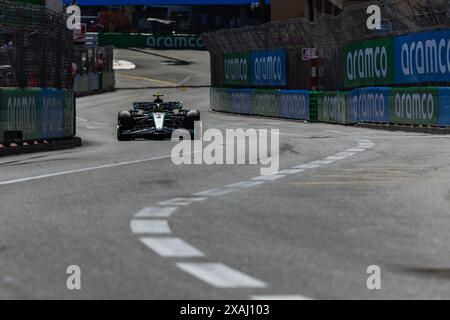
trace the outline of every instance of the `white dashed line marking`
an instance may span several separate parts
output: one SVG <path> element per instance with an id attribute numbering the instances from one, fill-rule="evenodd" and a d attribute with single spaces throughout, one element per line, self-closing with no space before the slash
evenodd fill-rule
<path id="1" fill-rule="evenodd" d="M 190 197 L 181 197 L 159 202 L 159 207 L 147 207 L 136 214 L 134 218 L 148 218 L 146 219 L 134 219 L 131 223 L 131 229 L 136 234 L 166 234 L 171 232 L 170 227 L 167 220 L 161 218 L 168 218 L 180 207 L 187 206 L 197 202 L 205 201 L 210 197 L 218 196 L 238 191 L 244 188 L 249 188 L 264 184 L 265 182 L 277 180 L 287 176 L 297 174 L 309 169 L 314 169 L 338 161 L 345 159 L 373 147 L 373 143 L 368 140 L 361 140 L 358 146 L 320 160 L 314 161 L 308 164 L 297 165 L 280 171 L 275 174 L 259 176 L 247 181 L 243 181 L 228 185 L 199 192 Z M 267 284 L 220 263 L 203 262 L 201 263 L 178 263 L 177 267 L 197 278 L 217 288 L 264 288 Z M 145 245 L 158 254 L 164 257 L 177 258 L 188 258 L 205 257 L 202 252 L 178 238 L 167 238 L 144 237 L 140 239 Z M 309 300 L 311 299 L 300 295 L 257 295 L 250 298 L 258 300 Z M 0 182 L 0 186 L 11 182 Z"/>
<path id="2" fill-rule="evenodd" d="M 351 152 L 356 153 L 363 151 L 365 151 L 365 149 L 357 148 L 351 148 L 346 150 L 347 152 Z"/>
<path id="3" fill-rule="evenodd" d="M 334 162 L 334 160 L 320 160 L 312 162 L 311 163 L 311 164 L 316 165 L 324 165 L 329 164 Z"/>
<path id="4" fill-rule="evenodd" d="M 304 164 L 306 165 L 301 165 L 291 167 L 294 169 L 312 169 L 320 167 L 320 165 Z"/>
<path id="5" fill-rule="evenodd" d="M 252 179 L 252 180 L 259 181 L 273 181 L 278 179 L 286 177 L 283 175 L 264 175 Z"/>
<path id="6" fill-rule="evenodd" d="M 339 152 L 341 153 L 337 153 L 336 156 L 339 156 L 350 157 L 356 154 L 355 152 Z"/>
<path id="7" fill-rule="evenodd" d="M 348 157 L 345 156 L 330 156 L 325 159 L 328 160 L 339 161 L 344 159 Z"/>
<path id="8" fill-rule="evenodd" d="M 226 186 L 224 187 L 231 188 L 249 188 L 264 184 L 264 182 L 260 181 L 244 181 L 240 182 L 232 184 Z"/>
<path id="9" fill-rule="evenodd" d="M 263 288 L 267 286 L 264 282 L 249 276 L 220 263 L 178 263 L 177 266 L 184 271 L 201 280 L 217 288 Z"/>
<path id="10" fill-rule="evenodd" d="M 212 189 L 194 194 L 196 196 L 207 196 L 207 197 L 224 195 L 229 193 L 237 191 L 237 189 L 225 188 L 215 188 L 213 189 Z"/>
<path id="11" fill-rule="evenodd" d="M 152 250 L 161 256 L 166 257 L 181 257 L 185 258 L 194 257 L 203 257 L 204 255 L 202 252 L 178 238 L 141 238 L 141 241 Z"/>
<path id="12" fill-rule="evenodd" d="M 166 218 L 171 217 L 169 216 L 179 208 L 177 207 L 147 207 L 140 211 L 134 216 L 137 218 Z"/>
<path id="13" fill-rule="evenodd" d="M 186 206 L 191 204 L 195 202 L 199 202 L 204 201 L 208 198 L 205 197 L 191 197 L 187 198 L 177 198 L 164 201 L 157 203 L 161 206 Z"/>
<path id="14" fill-rule="evenodd" d="M 171 232 L 170 228 L 168 224 L 167 220 L 132 220 L 131 223 L 131 227 L 132 231 L 136 234 L 170 234 Z"/>
<path id="15" fill-rule="evenodd" d="M 303 170 L 305 169 L 284 169 L 286 170 L 282 170 L 278 172 L 277 173 L 277 174 L 284 175 L 290 175 L 297 174 L 305 171 Z"/>

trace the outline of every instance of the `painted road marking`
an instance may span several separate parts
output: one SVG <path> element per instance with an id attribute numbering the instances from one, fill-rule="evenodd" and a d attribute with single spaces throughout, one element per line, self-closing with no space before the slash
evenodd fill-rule
<path id="1" fill-rule="evenodd" d="M 273 181 L 278 179 L 283 178 L 286 176 L 284 175 L 265 175 L 257 177 L 256 177 L 251 180 L 260 181 Z"/>
<path id="2" fill-rule="evenodd" d="M 311 162 L 311 164 L 316 165 L 324 165 L 329 164 L 334 162 L 334 160 L 317 160 L 319 161 L 315 161 Z"/>
<path id="3" fill-rule="evenodd" d="M 241 182 L 240 182 L 232 184 L 225 186 L 227 188 L 249 188 L 254 187 L 265 183 L 262 181 L 243 181 Z"/>
<path id="4" fill-rule="evenodd" d="M 179 207 L 147 207 L 138 212 L 135 216 L 135 217 L 140 218 L 166 218 L 170 217 L 172 213 L 176 211 Z"/>
<path id="5" fill-rule="evenodd" d="M 186 206 L 191 204 L 194 202 L 199 202 L 207 200 L 207 198 L 205 197 L 182 197 L 184 198 L 179 197 L 181 198 L 176 198 L 165 201 L 164 201 L 157 203 L 161 206 Z"/>
<path id="6" fill-rule="evenodd" d="M 217 288 L 263 288 L 268 285 L 264 282 L 249 276 L 220 263 L 178 263 L 177 267 L 197 278 Z"/>
<path id="7" fill-rule="evenodd" d="M 238 191 L 237 189 L 227 188 L 215 188 L 213 189 L 212 189 L 201 192 L 194 194 L 196 196 L 218 196 L 227 194 L 233 192 Z"/>
<path id="8" fill-rule="evenodd" d="M 348 151 L 346 152 L 358 152 L 365 151 L 365 149 L 357 148 L 351 148 L 346 150 Z"/>
<path id="9" fill-rule="evenodd" d="M 13 184 L 32 181 L 60 176 L 78 173 L 86 172 L 103 169 L 112 168 L 129 165 L 137 164 L 159 160 L 171 158 L 171 155 L 164 155 L 166 156 L 161 156 L 131 161 L 115 163 L 97 166 L 78 169 L 63 171 L 54 173 L 35 176 L 11 180 L 3 181 L 0 182 L 0 186 Z M 189 154 L 197 153 L 198 152 L 193 152 Z"/>
<path id="10" fill-rule="evenodd" d="M 242 181 L 222 187 L 215 188 L 194 194 L 193 197 L 182 197 L 160 202 L 160 207 L 151 207 L 145 208 L 137 213 L 135 217 L 156 218 L 167 218 L 181 206 L 186 206 L 196 202 L 205 201 L 210 197 L 223 195 L 232 192 L 237 191 L 241 188 L 249 188 L 263 184 L 267 181 L 273 181 L 287 176 L 288 175 L 300 173 L 308 169 L 313 169 L 354 155 L 358 152 L 364 151 L 375 144 L 366 142 L 364 148 L 360 145 L 356 148 L 352 148 L 321 160 L 314 161 L 308 164 L 293 166 L 289 169 L 280 170 L 277 174 L 256 177 L 249 181 Z M 205 263 L 178 263 L 177 267 L 197 278 L 213 286 L 220 288 L 250 288 L 267 287 L 266 283 L 235 270 L 223 264 L 219 263 L 203 262 Z M 187 258 L 202 257 L 205 255 L 199 250 L 178 238 L 153 238 L 145 237 L 140 239 L 143 243 L 158 254 L 165 257 L 180 257 Z M 131 228 L 136 235 L 141 232 L 146 233 L 153 231 L 160 232 L 170 230 L 167 220 L 133 220 L 131 223 Z M 309 298 L 299 295 L 263 295 L 251 297 L 254 299 L 263 300 L 308 300 Z"/>
<path id="11" fill-rule="evenodd" d="M 255 296 L 251 296 L 251 300 L 263 300 L 267 301 L 286 300 L 312 300 L 314 299 L 310 298 L 300 295 L 259 295 Z"/>
<path id="12" fill-rule="evenodd" d="M 134 234 L 170 234 L 171 230 L 168 224 L 167 220 L 132 220 L 131 223 L 131 228 Z"/>
<path id="13" fill-rule="evenodd" d="M 325 159 L 327 160 L 331 160 L 336 161 L 343 160 L 347 158 L 346 156 L 330 156 Z"/>
<path id="14" fill-rule="evenodd" d="M 113 70 L 131 70 L 136 68 L 136 65 L 133 63 L 129 61 L 123 60 L 113 60 Z"/>
<path id="15" fill-rule="evenodd" d="M 148 247 L 155 252 L 161 256 L 166 257 L 181 257 L 185 258 L 196 257 L 202 257 L 205 255 L 203 253 L 194 247 L 188 244 L 181 239 L 177 238 L 141 238 L 140 240 Z"/>
<path id="16" fill-rule="evenodd" d="M 320 167 L 320 165 L 305 164 L 307 165 L 301 165 L 291 167 L 294 169 L 312 169 Z"/>
<path id="17" fill-rule="evenodd" d="M 297 174 L 305 171 L 303 170 L 305 169 L 286 169 L 282 170 L 278 172 L 277 171 L 277 176 L 278 174 L 283 175 L 290 175 Z"/>
<path id="18" fill-rule="evenodd" d="M 356 154 L 355 152 L 339 152 L 341 153 L 337 153 L 336 156 L 341 156 L 350 157 Z"/>

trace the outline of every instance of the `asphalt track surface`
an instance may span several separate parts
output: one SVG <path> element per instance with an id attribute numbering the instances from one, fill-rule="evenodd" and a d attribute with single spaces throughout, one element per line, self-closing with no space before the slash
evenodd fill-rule
<path id="1" fill-rule="evenodd" d="M 95 299 L 246 299 L 270 296 L 274 298 L 349 299 L 450 298 L 450 137 L 382 131 L 351 127 L 229 115 L 209 112 L 209 88 L 181 88 L 177 85 L 209 85 L 208 53 L 201 52 L 157 51 L 159 55 L 119 50 L 116 57 L 136 63 L 137 70 L 120 71 L 117 78 L 119 88 L 134 88 L 78 99 L 78 134 L 84 141 L 83 147 L 71 150 L 0 158 L 0 298 L 27 299 Z M 128 108 L 133 101 L 151 99 L 153 90 L 136 88 L 166 85 L 173 88 L 163 90 L 168 100 L 183 99 L 186 105 L 201 110 L 205 129 L 271 128 L 280 130 L 280 170 L 297 166 L 297 170 L 285 171 L 279 179 L 257 183 L 261 168 L 256 165 L 173 165 L 170 156 L 174 141 L 117 142 L 115 135 L 117 111 Z M 82 270 L 82 291 L 69 291 L 66 287 L 66 267 L 77 264 Z M 381 266 L 382 290 L 368 290 L 366 270 L 369 265 Z M 178 58 L 190 63 L 167 63 Z M 314 168 L 298 167 L 315 162 Z"/>

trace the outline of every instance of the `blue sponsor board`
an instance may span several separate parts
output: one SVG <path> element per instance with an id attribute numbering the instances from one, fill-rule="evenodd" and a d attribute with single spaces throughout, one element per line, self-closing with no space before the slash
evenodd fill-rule
<path id="1" fill-rule="evenodd" d="M 267 51 L 255 52 L 251 53 L 252 69 L 252 84 L 255 86 L 287 86 L 287 54 L 286 50 L 274 50 L 272 51 Z"/>
<path id="2" fill-rule="evenodd" d="M 51 89 L 41 89 L 40 100 L 39 112 L 40 122 L 40 126 L 38 130 L 38 138 L 40 139 L 57 138 L 64 137 L 64 121 L 65 95 L 63 90 Z"/>
<path id="3" fill-rule="evenodd" d="M 431 82 L 435 83 L 440 82 L 450 82 L 450 30 L 442 30 L 433 32 L 425 32 L 395 37 L 395 79 L 397 84 L 422 83 Z"/>
<path id="4" fill-rule="evenodd" d="M 280 116 L 291 119 L 304 120 L 310 120 L 310 93 L 311 92 L 307 91 L 280 90 Z"/>
<path id="5" fill-rule="evenodd" d="M 445 87 L 441 87 L 440 89 L 439 87 L 439 94 L 438 98 L 439 102 L 439 125 L 442 126 L 450 126 L 450 88 Z"/>
<path id="6" fill-rule="evenodd" d="M 390 88 L 384 87 L 369 87 L 367 88 L 360 88 L 351 91 L 349 95 L 349 116 L 350 122 L 377 122 L 386 123 L 390 122 Z"/>
<path id="7" fill-rule="evenodd" d="M 252 90 L 246 89 L 233 89 L 235 90 L 230 90 L 230 112 L 235 113 L 243 114 L 247 114 L 249 115 L 253 113 L 252 103 L 253 104 Z"/>

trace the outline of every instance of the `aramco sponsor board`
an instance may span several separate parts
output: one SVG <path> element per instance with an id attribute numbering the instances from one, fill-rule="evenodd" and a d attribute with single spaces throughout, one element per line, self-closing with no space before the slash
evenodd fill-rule
<path id="1" fill-rule="evenodd" d="M 376 123 L 409 124 L 436 126 L 450 126 L 450 87 L 417 87 L 401 88 L 379 87 L 356 88 L 348 92 L 317 92 L 286 90 L 242 89 L 211 88 L 211 105 L 213 110 L 251 115 L 278 117 L 300 120 L 312 120 L 312 114 L 317 112 L 317 121 L 340 124 L 348 124 L 362 122 Z M 313 110 L 312 105 L 316 105 L 312 98 L 317 101 L 317 111 Z"/>
<path id="2" fill-rule="evenodd" d="M 43 139 L 48 139 L 68 137 L 73 137 L 75 134 L 75 119 L 74 96 L 73 91 L 53 89 L 34 89 L 0 88 L 0 142 L 4 142 L 5 131 L 21 131 L 23 141 L 31 141 Z"/>
<path id="3" fill-rule="evenodd" d="M 344 45 L 342 61 L 343 67 L 344 87 L 349 88 L 376 86 L 433 83 L 450 83 L 450 30 L 439 30 L 441 31 L 424 32 L 372 40 Z"/>
<path id="4" fill-rule="evenodd" d="M 395 51 L 396 71 L 395 78 L 397 84 L 425 83 L 450 82 L 450 30 L 440 30 L 442 31 L 425 32 L 395 37 Z"/>
<path id="5" fill-rule="evenodd" d="M 248 86 L 263 87 L 283 87 L 287 85 L 287 54 L 286 50 L 274 50 L 270 51 L 265 51 L 246 53 L 239 53 L 225 54 L 223 58 L 223 80 L 226 85 Z"/>
<path id="6" fill-rule="evenodd" d="M 169 35 L 147 34 L 121 33 L 99 33 L 99 46 L 105 46 L 112 45 L 119 48 L 144 48 L 167 49 L 183 49 L 204 50 L 205 48 L 203 41 L 200 35 L 194 34 L 177 34 Z"/>
<path id="7" fill-rule="evenodd" d="M 384 38 L 382 39 L 370 40 L 362 42 L 349 44 L 344 46 L 342 58 L 344 85 L 347 88 L 370 86 L 384 86 L 393 84 L 395 79 L 394 74 L 394 38 Z"/>

